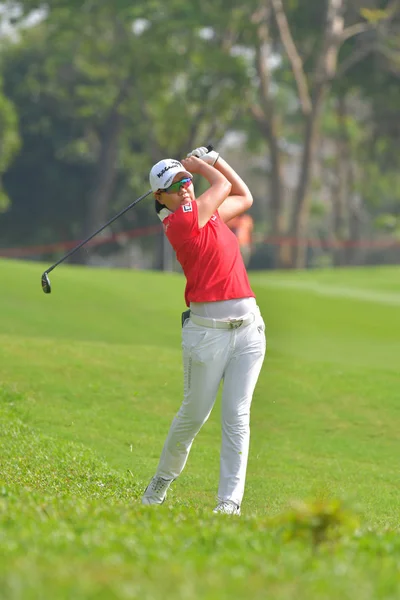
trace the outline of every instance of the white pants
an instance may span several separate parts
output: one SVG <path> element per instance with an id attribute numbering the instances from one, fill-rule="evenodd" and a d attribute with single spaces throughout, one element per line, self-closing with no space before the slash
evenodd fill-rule
<path id="1" fill-rule="evenodd" d="M 251 324 L 234 329 L 215 329 L 194 324 L 191 320 L 187 320 L 182 330 L 182 340 L 184 379 L 184 400 L 172 423 L 165 443 L 156 474 L 166 479 L 175 479 L 182 471 L 186 463 L 193 440 L 211 413 L 221 381 L 223 380 L 222 407 L 222 441 L 220 461 L 220 477 L 218 495 L 220 501 L 230 500 L 240 505 L 243 498 L 248 457 L 250 433 L 250 408 L 254 390 L 264 359 L 266 346 L 264 322 L 257 307 L 255 314 L 255 319 Z"/>

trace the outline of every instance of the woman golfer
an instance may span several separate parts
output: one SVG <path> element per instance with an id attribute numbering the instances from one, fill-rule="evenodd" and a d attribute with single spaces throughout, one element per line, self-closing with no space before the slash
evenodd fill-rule
<path id="1" fill-rule="evenodd" d="M 142 497 L 143 504 L 160 504 L 164 502 L 168 488 L 183 470 L 195 437 L 211 413 L 221 381 L 223 381 L 222 406 L 222 436 L 218 501 L 214 512 L 239 515 L 244 491 L 249 446 L 251 401 L 264 358 L 266 346 L 265 326 L 249 282 L 236 237 L 225 223 L 246 210 L 252 205 L 252 196 L 247 186 L 235 171 L 214 151 L 208 152 L 206 148 L 197 148 L 181 162 L 166 158 L 152 167 L 149 178 L 156 201 L 156 210 L 186 278 L 185 301 L 190 310 L 182 314 L 182 337 L 184 384 L 184 400 L 170 427 L 157 469 Z M 198 174 L 209 182 L 209 188 L 196 199 L 191 174 Z"/>

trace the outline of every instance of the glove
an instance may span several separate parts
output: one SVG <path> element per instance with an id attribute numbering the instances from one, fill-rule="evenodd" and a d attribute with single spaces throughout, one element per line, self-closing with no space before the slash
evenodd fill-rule
<path id="1" fill-rule="evenodd" d="M 203 160 L 208 164 L 212 166 L 216 163 L 219 157 L 219 153 L 213 150 L 209 152 L 206 147 L 198 147 L 188 154 L 187 153 L 187 158 L 194 156 Z"/>

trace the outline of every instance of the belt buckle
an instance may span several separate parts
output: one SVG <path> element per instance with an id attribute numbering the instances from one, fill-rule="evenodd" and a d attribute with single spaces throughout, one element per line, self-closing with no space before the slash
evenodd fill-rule
<path id="1" fill-rule="evenodd" d="M 238 319 L 240 320 L 233 320 L 229 321 L 229 325 L 231 329 L 235 329 L 240 327 L 243 323 L 243 319 Z"/>

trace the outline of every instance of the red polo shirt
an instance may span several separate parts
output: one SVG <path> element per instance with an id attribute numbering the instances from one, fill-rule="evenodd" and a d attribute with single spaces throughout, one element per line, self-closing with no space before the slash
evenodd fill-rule
<path id="1" fill-rule="evenodd" d="M 237 240 L 234 234 L 221 219 L 217 211 L 210 219 L 203 228 L 199 228 L 198 221 L 198 208 L 197 201 L 192 201 L 181 206 L 162 221 L 165 233 L 176 253 L 177 259 L 181 265 L 187 281 L 185 293 L 185 299 L 187 307 L 192 302 L 208 302 L 250 297 L 255 297 L 250 285 Z"/>

